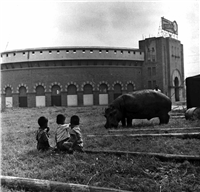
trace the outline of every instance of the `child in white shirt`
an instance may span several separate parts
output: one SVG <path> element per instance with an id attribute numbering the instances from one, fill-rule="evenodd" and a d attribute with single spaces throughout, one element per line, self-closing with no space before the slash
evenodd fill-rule
<path id="1" fill-rule="evenodd" d="M 57 115 L 56 123 L 58 124 L 58 126 L 56 132 L 55 138 L 57 149 L 61 151 L 69 151 L 69 147 L 64 144 L 69 140 L 70 136 L 69 129 L 70 129 L 69 124 L 66 124 L 65 121 L 65 116 L 61 114 Z"/>

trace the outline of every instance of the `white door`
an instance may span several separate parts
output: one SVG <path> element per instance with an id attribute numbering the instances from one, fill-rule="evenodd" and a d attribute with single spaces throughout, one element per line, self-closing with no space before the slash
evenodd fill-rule
<path id="1" fill-rule="evenodd" d="M 70 106 L 77 106 L 78 104 L 78 99 L 77 95 L 67 95 L 67 105 Z"/>
<path id="2" fill-rule="evenodd" d="M 42 107 L 46 106 L 45 101 L 45 96 L 36 96 L 36 107 Z"/>

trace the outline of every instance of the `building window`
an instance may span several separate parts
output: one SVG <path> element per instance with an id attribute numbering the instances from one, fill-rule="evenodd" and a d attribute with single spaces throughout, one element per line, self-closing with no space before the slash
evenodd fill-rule
<path id="1" fill-rule="evenodd" d="M 115 55 L 117 52 L 115 49 L 114 51 Z"/>
<path id="2" fill-rule="evenodd" d="M 148 67 L 148 77 L 151 77 L 151 67 Z"/>
<path id="3" fill-rule="evenodd" d="M 76 53 L 76 50 L 73 50 L 73 53 Z"/>
<path id="4" fill-rule="evenodd" d="M 50 54 L 53 52 L 50 50 L 49 53 Z"/>
<path id="5" fill-rule="evenodd" d="M 156 86 L 156 80 L 153 80 L 153 88 L 157 87 Z"/>
<path id="6" fill-rule="evenodd" d="M 108 50 L 106 50 L 106 53 L 108 53 Z"/>
<path id="7" fill-rule="evenodd" d="M 156 74 L 156 67 L 153 67 L 152 70 L 152 75 L 155 76 Z"/>
<path id="8" fill-rule="evenodd" d="M 151 89 L 152 88 L 152 84 L 151 81 L 148 81 L 148 88 Z"/>
<path id="9" fill-rule="evenodd" d="M 58 49 L 57 51 L 58 55 L 60 52 Z"/>
<path id="10" fill-rule="evenodd" d="M 152 48 L 152 52 L 156 51 L 155 50 L 153 46 Z"/>
<path id="11" fill-rule="evenodd" d="M 152 55 L 152 61 L 155 62 L 155 55 Z"/>
<path id="12" fill-rule="evenodd" d="M 150 61 L 151 61 L 151 58 L 149 52 L 147 55 L 147 60 Z"/>
<path id="13" fill-rule="evenodd" d="M 121 51 L 121 54 L 123 54 L 123 51 Z"/>
<path id="14" fill-rule="evenodd" d="M 41 54 L 44 52 L 40 51 L 40 55 Z M 24 52 L 23 54 L 25 54 Z"/>
<path id="15" fill-rule="evenodd" d="M 99 53 L 102 53 L 102 50 L 99 50 Z"/>
<path id="16" fill-rule="evenodd" d="M 85 50 L 83 50 L 83 53 L 85 53 Z"/>
<path id="17" fill-rule="evenodd" d="M 93 50 L 90 50 L 90 53 L 93 53 Z"/>
<path id="18" fill-rule="evenodd" d="M 66 53 L 69 53 L 69 50 L 66 50 Z"/>

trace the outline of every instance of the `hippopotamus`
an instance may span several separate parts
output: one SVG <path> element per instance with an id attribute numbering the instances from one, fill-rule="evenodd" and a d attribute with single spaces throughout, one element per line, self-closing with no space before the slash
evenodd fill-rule
<path id="1" fill-rule="evenodd" d="M 120 121 L 122 122 L 122 126 L 126 126 L 126 120 L 127 122 L 127 126 L 130 127 L 132 126 L 132 119 L 147 119 L 149 120 L 155 117 L 158 117 L 160 121 L 160 124 L 167 124 L 169 121 L 170 115 L 169 117 L 168 112 L 172 110 L 171 109 L 172 103 L 169 97 L 168 98 L 165 94 L 152 90 L 147 90 L 142 90 L 124 94 L 120 96 L 116 99 L 105 109 L 105 113 L 106 121 L 105 128 L 110 128 L 112 127 L 117 128 Z"/>

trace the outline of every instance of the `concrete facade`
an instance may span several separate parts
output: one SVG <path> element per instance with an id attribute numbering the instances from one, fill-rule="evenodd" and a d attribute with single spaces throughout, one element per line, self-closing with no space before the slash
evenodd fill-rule
<path id="1" fill-rule="evenodd" d="M 150 38 L 143 40 L 139 42 L 139 48 L 143 50 L 145 56 L 143 66 L 143 88 L 154 88 L 156 84 L 162 92 L 167 95 L 171 98 L 172 102 L 185 101 L 184 74 L 184 61 L 183 46 L 179 40 L 168 38 L 158 37 L 160 38 Z"/>
<path id="2" fill-rule="evenodd" d="M 162 91 L 173 99 L 173 91 L 177 93 L 177 84 L 179 99 L 184 99 L 184 90 L 181 86 L 184 72 L 183 63 L 183 47 L 179 41 L 169 38 L 150 38 L 139 42 L 139 49 L 119 48 L 95 47 L 67 47 L 45 48 L 8 51 L 1 53 L 1 107 L 24 107 L 55 106 L 76 106 L 99 105 L 106 105 L 113 101 L 118 95 L 128 92 L 148 88 L 153 89 L 155 85 L 158 85 Z"/>

